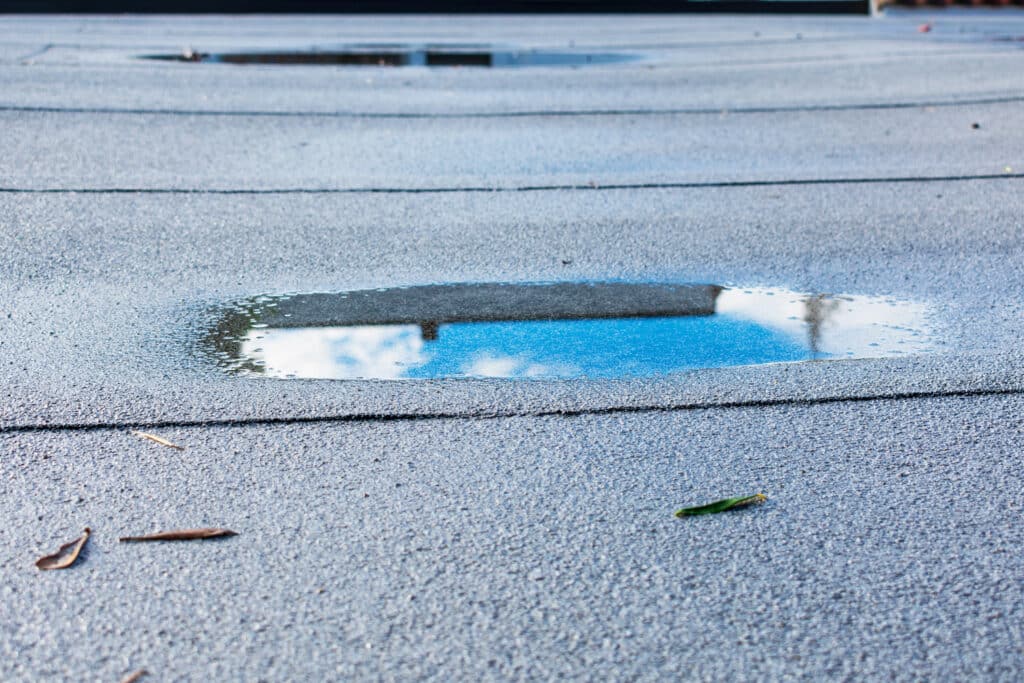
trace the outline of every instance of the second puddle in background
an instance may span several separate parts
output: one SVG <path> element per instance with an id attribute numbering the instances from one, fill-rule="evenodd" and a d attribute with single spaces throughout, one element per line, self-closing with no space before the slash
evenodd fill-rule
<path id="1" fill-rule="evenodd" d="M 367 44 L 351 46 L 343 49 L 318 49 L 286 51 L 218 52 L 207 53 L 189 49 L 180 53 L 148 55 L 142 57 L 151 60 L 242 65 L 323 66 L 346 67 L 465 67 L 474 68 L 575 67 L 633 62 L 641 59 L 639 55 L 621 52 L 589 52 L 573 50 L 548 50 L 529 48 L 514 49 L 483 45 L 436 45 Z"/>

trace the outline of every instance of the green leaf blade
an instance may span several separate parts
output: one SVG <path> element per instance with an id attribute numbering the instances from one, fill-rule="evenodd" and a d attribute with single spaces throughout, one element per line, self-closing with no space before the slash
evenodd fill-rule
<path id="1" fill-rule="evenodd" d="M 724 499 L 700 506 L 683 508 L 675 512 L 675 516 L 680 518 L 684 517 L 718 513 L 733 509 L 763 502 L 768 498 L 763 493 L 758 493 L 754 495 Z"/>

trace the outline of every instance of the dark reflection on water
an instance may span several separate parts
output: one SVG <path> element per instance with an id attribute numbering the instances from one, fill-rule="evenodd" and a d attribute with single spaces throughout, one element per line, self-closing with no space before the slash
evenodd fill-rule
<path id="1" fill-rule="evenodd" d="M 831 358 L 884 356 L 928 350 L 931 343 L 924 328 L 925 308 L 920 304 L 861 296 L 802 295 L 782 289 L 737 290 L 708 285 L 568 283 L 446 285 L 254 298 L 227 311 L 205 343 L 220 364 L 231 371 L 277 377 L 418 379 L 444 377 L 570 378 L 647 377 L 699 368 Z"/>
<path id="2" fill-rule="evenodd" d="M 174 54 L 145 55 L 145 59 L 186 62 L 223 63 L 231 64 L 353 66 L 489 67 L 508 68 L 539 66 L 580 66 L 629 62 L 639 59 L 638 55 L 613 52 L 590 52 L 529 49 L 518 50 L 492 48 L 485 45 L 456 45 L 414 46 L 389 44 L 381 45 L 354 45 L 344 49 L 317 49 L 298 51 L 265 51 L 210 53 L 188 50 Z"/>
<path id="3" fill-rule="evenodd" d="M 838 309 L 840 302 L 827 294 L 817 294 L 806 297 L 805 302 L 805 310 L 803 319 L 807 324 L 808 344 L 812 353 L 816 356 L 821 353 L 821 344 L 824 327 L 828 320 Z"/>

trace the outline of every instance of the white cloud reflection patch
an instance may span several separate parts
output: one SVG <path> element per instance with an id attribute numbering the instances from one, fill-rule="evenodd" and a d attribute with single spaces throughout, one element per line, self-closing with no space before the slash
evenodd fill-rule
<path id="1" fill-rule="evenodd" d="M 276 377 L 312 377 L 328 379 L 378 378 L 395 379 L 403 377 L 409 369 L 425 362 L 424 346 L 419 327 L 415 325 L 379 325 L 371 326 L 301 328 L 267 328 L 254 330 L 242 342 L 242 353 L 264 366 L 266 375 Z"/>
<path id="2" fill-rule="evenodd" d="M 725 289 L 716 300 L 716 313 L 734 316 L 782 331 L 826 356 L 879 357 L 924 351 L 931 347 L 932 341 L 926 327 L 929 310 L 925 304 L 884 297 L 857 295 L 806 295 L 779 288 L 745 289 Z M 811 340 L 816 327 L 817 337 Z"/>

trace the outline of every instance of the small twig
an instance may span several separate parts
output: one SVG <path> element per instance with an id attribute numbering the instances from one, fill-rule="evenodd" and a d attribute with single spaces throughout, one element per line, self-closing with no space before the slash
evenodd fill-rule
<path id="1" fill-rule="evenodd" d="M 127 536 L 118 538 L 120 542 L 178 541 L 193 540 L 226 537 L 237 535 L 237 532 L 228 529 L 218 528 L 200 528 L 198 529 L 191 529 L 168 531 L 146 535 L 136 536 Z"/>
<path id="2" fill-rule="evenodd" d="M 179 450 L 185 450 L 183 447 L 173 443 L 159 436 L 142 431 L 132 430 L 130 433 L 137 436 L 153 441 L 164 446 Z"/>
<path id="3" fill-rule="evenodd" d="M 675 516 L 680 517 L 717 513 L 722 512 L 736 508 L 763 502 L 767 500 L 767 496 L 761 493 L 754 494 L 756 495 L 725 499 L 704 505 L 693 507 L 684 508 L 676 511 Z"/>

